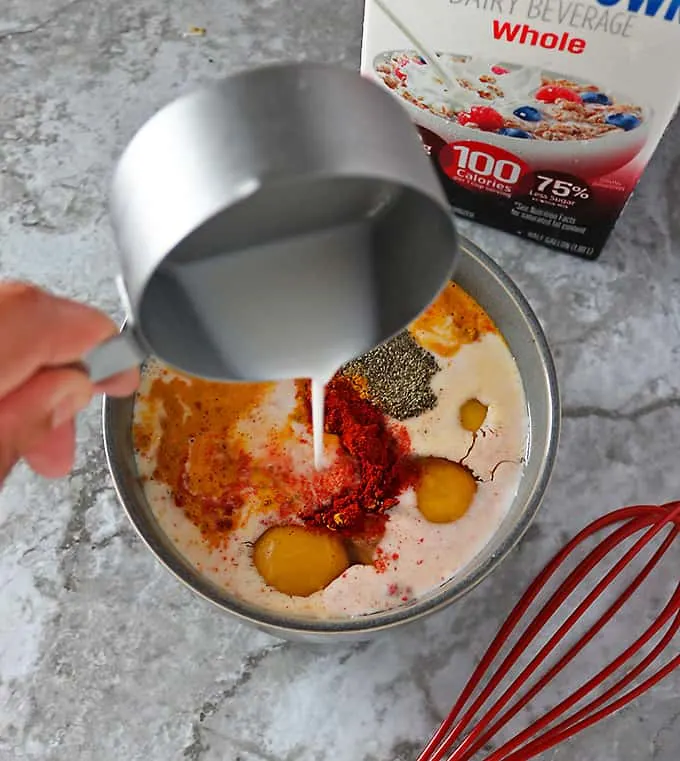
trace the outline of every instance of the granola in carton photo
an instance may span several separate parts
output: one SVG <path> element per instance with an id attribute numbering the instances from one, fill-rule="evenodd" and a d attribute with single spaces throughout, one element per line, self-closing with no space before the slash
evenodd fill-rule
<path id="1" fill-rule="evenodd" d="M 366 0 L 361 73 L 374 79 L 402 103 L 415 123 L 455 211 L 462 216 L 591 260 L 597 258 L 680 101 L 680 0 Z"/>

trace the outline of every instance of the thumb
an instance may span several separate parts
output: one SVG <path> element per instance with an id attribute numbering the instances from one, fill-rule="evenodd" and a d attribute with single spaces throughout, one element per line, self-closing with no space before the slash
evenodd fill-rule
<path id="1" fill-rule="evenodd" d="M 42 370 L 17 389 L 0 400 L 0 484 L 19 460 L 34 449 L 46 435 L 63 425 L 88 404 L 93 394 L 93 385 L 84 373 L 76 369 L 63 367 Z"/>

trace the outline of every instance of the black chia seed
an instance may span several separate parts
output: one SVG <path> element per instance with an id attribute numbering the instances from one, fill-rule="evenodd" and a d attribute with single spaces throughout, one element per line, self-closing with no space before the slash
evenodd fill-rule
<path id="1" fill-rule="evenodd" d="M 383 413 L 397 420 L 404 420 L 415 417 L 436 406 L 437 398 L 431 387 L 431 379 L 440 369 L 435 357 L 416 343 L 408 331 L 404 331 L 391 340 L 344 366 L 340 372 L 347 377 L 363 377 L 367 385 L 367 392 L 370 400 L 380 408 Z"/>

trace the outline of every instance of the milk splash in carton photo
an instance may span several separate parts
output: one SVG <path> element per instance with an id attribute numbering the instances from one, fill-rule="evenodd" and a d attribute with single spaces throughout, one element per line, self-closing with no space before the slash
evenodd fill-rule
<path id="1" fill-rule="evenodd" d="M 519 235 L 549 247 L 592 259 L 598 256 L 680 101 L 680 0 L 366 0 L 361 73 L 376 80 L 405 106 L 417 128 L 457 214 Z"/>

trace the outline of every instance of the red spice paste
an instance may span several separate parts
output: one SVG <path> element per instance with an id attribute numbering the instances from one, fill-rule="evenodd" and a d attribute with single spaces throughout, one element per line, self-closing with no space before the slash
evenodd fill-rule
<path id="1" fill-rule="evenodd" d="M 397 504 L 399 495 L 414 482 L 417 471 L 409 459 L 410 442 L 405 429 L 389 425 L 384 415 L 368 400 L 360 396 L 354 383 L 349 378 L 336 376 L 326 388 L 325 432 L 337 435 L 344 451 L 352 458 L 355 468 L 355 478 L 305 517 L 308 522 L 347 534 L 364 532 L 369 526 L 373 535 L 377 529 L 381 535 L 384 531 L 385 511 Z"/>

